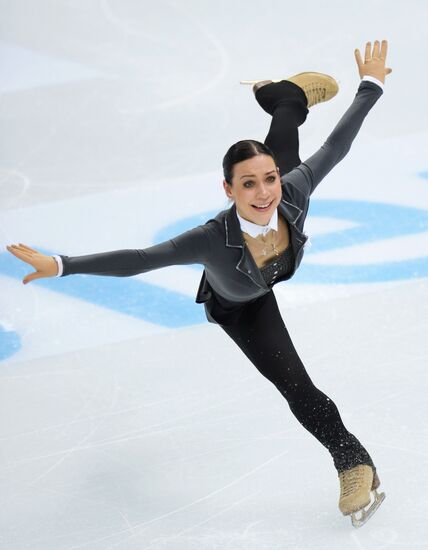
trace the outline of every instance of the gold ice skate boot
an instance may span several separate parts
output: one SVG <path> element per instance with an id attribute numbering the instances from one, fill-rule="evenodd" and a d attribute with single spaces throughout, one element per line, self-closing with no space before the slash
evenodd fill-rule
<path id="1" fill-rule="evenodd" d="M 330 100 L 338 93 L 339 87 L 335 79 L 328 75 L 322 73 L 312 72 L 304 72 L 285 79 L 297 85 L 304 91 L 308 101 L 307 107 L 309 108 L 316 104 Z M 258 89 L 267 84 L 274 82 L 280 82 L 281 80 L 256 80 L 240 81 L 241 84 L 253 84 L 254 95 Z"/>
<path id="2" fill-rule="evenodd" d="M 339 473 L 340 487 L 340 491 L 339 508 L 343 515 L 351 515 L 352 525 L 357 528 L 365 524 L 368 520 L 376 511 L 385 498 L 385 494 L 376 492 L 380 482 L 376 472 L 373 476 L 373 469 L 368 465 L 358 465 L 358 466 Z"/>

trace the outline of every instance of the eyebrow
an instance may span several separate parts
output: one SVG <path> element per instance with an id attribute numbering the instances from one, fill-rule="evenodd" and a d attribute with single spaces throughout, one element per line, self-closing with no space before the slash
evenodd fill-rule
<path id="1" fill-rule="evenodd" d="M 249 175 L 245 175 L 241 176 L 240 180 L 241 179 L 245 177 L 252 177 L 255 175 L 253 174 Z M 265 173 L 265 175 L 272 174 L 270 173 L 276 172 L 276 170 L 272 170 L 272 171 Z"/>

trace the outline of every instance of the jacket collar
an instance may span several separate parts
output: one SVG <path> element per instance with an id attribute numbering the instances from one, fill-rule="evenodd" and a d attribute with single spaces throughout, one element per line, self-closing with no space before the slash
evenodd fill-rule
<path id="1" fill-rule="evenodd" d="M 243 248 L 244 242 L 241 228 L 236 210 L 236 205 L 235 203 L 228 209 L 224 219 L 225 229 L 225 240 L 226 246 Z M 295 224 L 295 223 L 302 213 L 302 210 L 298 207 L 288 202 L 284 199 L 281 199 L 278 208 L 283 217 L 291 224 Z"/>

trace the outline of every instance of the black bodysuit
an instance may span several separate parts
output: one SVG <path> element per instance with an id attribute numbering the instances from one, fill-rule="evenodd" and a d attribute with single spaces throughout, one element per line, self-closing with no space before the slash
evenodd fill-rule
<path id="1" fill-rule="evenodd" d="M 276 258 L 266 265 L 259 269 L 266 283 L 271 288 L 275 282 L 277 278 L 288 274 L 292 272 L 294 264 L 294 255 L 291 242 L 290 242 L 287 248 Z"/>

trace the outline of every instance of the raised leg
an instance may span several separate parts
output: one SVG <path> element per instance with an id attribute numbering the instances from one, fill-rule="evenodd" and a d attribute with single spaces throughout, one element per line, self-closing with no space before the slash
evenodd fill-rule
<path id="1" fill-rule="evenodd" d="M 269 131 L 264 142 L 273 151 L 281 176 L 287 173 L 300 164 L 298 127 L 305 121 L 308 112 L 307 105 L 307 98 L 303 90 L 295 84 L 286 80 L 280 82 L 267 84 L 258 89 L 255 94 L 256 99 L 261 107 L 268 113 L 272 115 L 272 118 Z"/>

